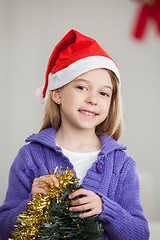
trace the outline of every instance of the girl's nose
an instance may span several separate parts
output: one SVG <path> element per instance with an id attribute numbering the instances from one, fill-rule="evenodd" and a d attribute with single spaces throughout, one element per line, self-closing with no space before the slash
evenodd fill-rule
<path id="1" fill-rule="evenodd" d="M 92 105 L 97 105 L 97 101 L 98 101 L 96 96 L 94 95 L 96 94 L 91 93 L 89 95 L 88 93 L 87 102 L 88 103 Z"/>

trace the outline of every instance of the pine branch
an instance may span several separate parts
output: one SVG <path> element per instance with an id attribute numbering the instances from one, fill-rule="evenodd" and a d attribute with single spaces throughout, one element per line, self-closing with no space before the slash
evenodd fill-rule
<path id="1" fill-rule="evenodd" d="M 64 192 L 60 198 L 59 202 L 54 202 L 50 205 L 49 210 L 49 216 L 44 223 L 44 229 L 40 231 L 40 239 L 43 240 L 59 240 L 63 239 L 74 240 L 80 240 L 84 239 L 89 240 L 96 240 L 100 239 L 101 234 L 102 236 L 103 230 L 102 225 L 100 224 L 95 216 L 83 219 L 79 218 L 79 214 L 83 212 L 69 212 L 69 208 L 70 204 L 69 196 L 72 192 L 77 190 L 82 187 L 81 186 L 77 186 L 77 183 L 73 185 L 69 185 L 64 191 Z"/>

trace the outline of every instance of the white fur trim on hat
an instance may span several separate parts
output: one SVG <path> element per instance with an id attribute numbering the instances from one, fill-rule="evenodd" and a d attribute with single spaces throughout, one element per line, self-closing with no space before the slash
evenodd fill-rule
<path id="1" fill-rule="evenodd" d="M 105 68 L 110 70 L 114 72 L 116 75 L 120 84 L 120 76 L 119 71 L 115 63 L 110 59 L 106 57 L 102 56 L 91 56 L 89 57 L 83 58 L 69 65 L 68 67 L 61 70 L 52 75 L 50 72 L 49 79 L 49 90 L 54 90 L 63 86 L 67 84 L 73 80 L 80 75 L 91 70 L 98 68 Z"/>
<path id="2" fill-rule="evenodd" d="M 46 103 L 47 97 L 47 95 L 44 99 L 43 96 L 43 87 L 39 87 L 41 88 L 37 88 L 36 91 L 36 98 L 38 102 L 39 103 L 43 104 Z"/>

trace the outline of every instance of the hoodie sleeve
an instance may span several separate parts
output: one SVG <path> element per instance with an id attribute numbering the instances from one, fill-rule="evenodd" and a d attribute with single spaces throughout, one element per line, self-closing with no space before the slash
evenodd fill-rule
<path id="1" fill-rule="evenodd" d="M 99 215 L 99 219 L 103 224 L 104 229 L 106 235 L 110 238 L 108 239 L 117 240 L 127 239 L 130 240 L 149 240 L 149 230 L 147 222 L 143 214 L 143 210 L 140 202 L 139 191 L 139 182 L 138 177 L 136 171 L 136 167 L 135 162 L 130 160 L 131 164 L 128 164 L 129 168 L 125 167 L 123 168 L 126 169 L 122 171 L 119 183 L 119 186 L 116 193 L 118 201 L 115 202 L 104 195 L 100 193 L 103 203 L 103 212 Z"/>
<path id="2" fill-rule="evenodd" d="M 9 183 L 7 192 L 5 200 L 2 206 L 0 206 L 0 239 L 7 240 L 10 236 L 11 238 L 11 233 L 13 230 L 18 214 L 24 212 L 22 211 L 26 210 L 27 204 L 31 199 L 31 188 L 32 186 L 31 179 L 29 176 L 29 172 L 26 167 L 26 161 L 29 156 L 25 156 L 25 152 L 23 148 L 19 151 L 19 152 L 12 165 L 10 170 L 9 179 Z"/>

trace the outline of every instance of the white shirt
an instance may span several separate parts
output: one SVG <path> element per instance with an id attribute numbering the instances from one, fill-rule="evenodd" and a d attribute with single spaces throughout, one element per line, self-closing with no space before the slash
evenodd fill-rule
<path id="1" fill-rule="evenodd" d="M 100 150 L 92 152 L 88 152 L 84 153 L 80 152 L 74 152 L 61 148 L 64 155 L 67 156 L 73 165 L 76 172 L 77 176 L 80 180 L 80 184 L 81 184 L 83 179 L 86 174 L 87 170 L 91 167 L 92 163 L 97 160 L 98 152 L 99 154 Z"/>

